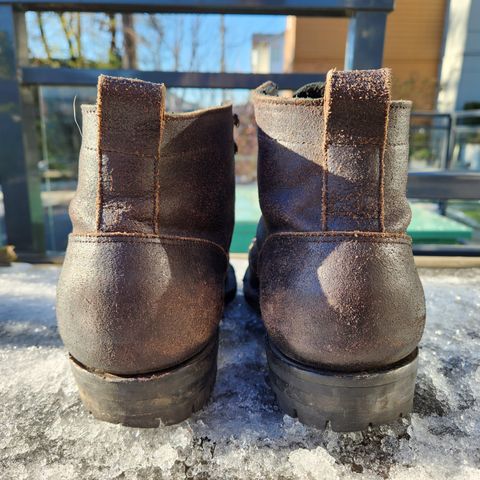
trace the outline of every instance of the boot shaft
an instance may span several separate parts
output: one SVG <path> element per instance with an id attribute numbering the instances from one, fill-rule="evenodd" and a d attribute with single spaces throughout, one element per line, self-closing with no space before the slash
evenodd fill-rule
<path id="1" fill-rule="evenodd" d="M 79 161 L 79 174 L 77 192 L 70 206 L 74 234 L 95 233 L 126 233 L 136 235 L 168 235 L 201 238 L 215 242 L 228 251 L 234 222 L 234 153 L 232 107 L 229 105 L 187 113 L 174 114 L 165 112 L 165 89 L 162 85 L 102 76 L 99 80 L 97 106 L 82 105 L 83 135 Z"/>
<path id="2" fill-rule="evenodd" d="M 276 87 L 270 82 L 259 87 L 254 94 L 254 101 L 259 143 L 258 178 L 261 206 L 269 232 L 320 231 L 355 231 L 404 233 L 412 215 L 405 195 L 407 178 L 409 121 L 411 101 L 390 101 L 390 74 L 387 69 L 360 73 L 332 71 L 329 76 L 324 98 L 284 98 L 276 96 Z"/>

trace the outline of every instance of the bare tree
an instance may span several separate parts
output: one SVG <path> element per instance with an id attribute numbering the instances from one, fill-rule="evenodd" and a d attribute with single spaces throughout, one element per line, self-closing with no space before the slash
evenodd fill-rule
<path id="1" fill-rule="evenodd" d="M 162 52 L 164 45 L 165 31 L 163 23 L 160 15 L 153 14 L 148 16 L 148 21 L 150 26 L 156 34 L 155 45 L 152 45 L 152 41 L 150 37 L 147 41 L 147 44 L 150 50 L 155 56 L 155 67 L 161 70 L 163 62 L 163 57 Z"/>
<path id="2" fill-rule="evenodd" d="M 129 69 L 137 69 L 137 40 L 134 25 L 134 18 L 132 14 L 122 14 L 123 38 L 123 44 L 124 50 L 122 58 L 122 68 Z"/>
<path id="3" fill-rule="evenodd" d="M 200 32 L 202 21 L 201 15 L 195 15 L 192 20 L 191 25 L 191 52 L 189 68 L 191 70 L 198 69 L 198 53 L 200 41 Z"/>
<path id="4" fill-rule="evenodd" d="M 226 33 L 225 22 L 225 18 L 223 14 L 220 17 L 220 71 L 221 73 L 225 72 L 225 41 Z M 222 103 L 224 103 L 226 99 L 226 93 L 225 89 L 222 89 L 221 92 Z"/>
<path id="5" fill-rule="evenodd" d="M 184 32 L 184 20 L 183 16 L 176 17 L 175 28 L 174 42 L 173 44 L 172 51 L 174 62 L 174 70 L 179 72 L 181 65 L 181 61 Z"/>
<path id="6" fill-rule="evenodd" d="M 117 27 L 115 14 L 110 13 L 108 16 L 108 30 L 110 34 L 109 62 L 115 66 L 117 66 L 120 62 L 120 54 L 117 46 L 116 39 Z"/>
<path id="7" fill-rule="evenodd" d="M 220 72 L 225 72 L 225 35 L 226 37 L 225 21 L 224 14 L 220 15 Z"/>
<path id="8" fill-rule="evenodd" d="M 45 53 L 49 62 L 52 61 L 52 56 L 50 47 L 45 33 L 44 20 L 44 19 L 41 12 L 37 12 L 36 14 L 37 22 L 43 47 L 45 51 Z"/>
<path id="9" fill-rule="evenodd" d="M 57 14 L 60 20 L 60 23 L 64 32 L 67 42 L 68 46 L 69 56 L 72 60 L 76 58 L 76 53 L 74 43 L 73 34 L 71 26 L 71 17 L 67 18 L 65 13 L 62 12 Z"/>
<path id="10" fill-rule="evenodd" d="M 79 59 L 81 59 L 83 65 L 83 52 L 81 38 L 82 40 L 82 31 L 81 16 L 80 12 L 77 12 L 72 15 L 75 15 L 76 19 L 76 29 L 77 47 L 77 51 Z"/>

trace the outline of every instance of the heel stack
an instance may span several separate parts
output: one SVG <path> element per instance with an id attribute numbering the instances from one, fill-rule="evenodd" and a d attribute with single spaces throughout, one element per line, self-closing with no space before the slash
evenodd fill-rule
<path id="1" fill-rule="evenodd" d="M 160 422 L 169 425 L 181 422 L 203 407 L 209 398 L 215 382 L 218 346 L 218 335 L 199 354 L 182 364 L 166 370 L 139 375 L 123 376 L 90 370 L 70 356 L 71 367 L 77 384 L 82 402 L 95 418 L 112 423 L 119 423 L 126 426 L 150 428 L 159 426 Z"/>
<path id="2" fill-rule="evenodd" d="M 386 424 L 410 413 L 412 409 L 418 358 L 418 349 L 401 361 L 387 369 L 368 372 L 337 372 L 316 369 L 301 364 L 287 357 L 267 339 L 266 346 L 270 383 L 281 409 L 290 416 L 296 417 L 304 424 L 324 429 L 329 422 L 333 431 L 344 432 L 365 430 L 370 425 Z"/>

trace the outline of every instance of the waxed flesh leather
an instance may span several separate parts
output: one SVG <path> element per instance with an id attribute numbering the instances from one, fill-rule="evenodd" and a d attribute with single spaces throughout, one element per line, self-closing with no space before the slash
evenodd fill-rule
<path id="1" fill-rule="evenodd" d="M 118 374 L 134 374 L 160 370 L 185 361 L 200 351 L 215 334 L 223 308 L 223 283 L 228 261 L 222 249 L 210 242 L 195 240 L 184 240 L 173 237 L 139 238 L 124 236 L 91 236 L 71 235 L 58 287 L 57 312 L 61 337 L 74 358 L 90 368 Z"/>
<path id="2" fill-rule="evenodd" d="M 260 295 L 261 312 L 269 335 L 277 346 L 288 356 L 303 363 L 340 370 L 358 370 L 379 368 L 397 362 L 412 352 L 422 336 L 425 310 L 422 288 L 414 265 L 410 241 L 404 237 L 378 236 L 313 234 L 306 236 L 288 233 L 269 236 L 261 252 Z"/>

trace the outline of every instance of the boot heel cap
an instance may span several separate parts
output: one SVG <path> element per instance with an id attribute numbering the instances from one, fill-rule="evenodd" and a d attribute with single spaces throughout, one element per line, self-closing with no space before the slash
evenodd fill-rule
<path id="1" fill-rule="evenodd" d="M 215 382 L 218 345 L 218 337 L 215 337 L 199 354 L 183 364 L 163 371 L 140 375 L 124 376 L 96 372 L 87 368 L 70 356 L 70 363 L 79 391 L 82 402 L 95 418 L 112 423 L 117 423 L 132 427 L 149 428 L 159 427 L 160 423 L 167 425 L 179 423 L 189 417 L 204 406 L 209 398 Z"/>
<path id="2" fill-rule="evenodd" d="M 412 409 L 418 359 L 418 349 L 402 361 L 387 369 L 368 372 L 349 373 L 315 369 L 301 364 L 287 357 L 267 339 L 266 346 L 270 383 L 281 409 L 290 416 L 298 418 L 304 424 L 323 429 L 329 424 L 335 432 L 349 432 L 365 430 L 370 426 L 388 424 L 403 416 L 408 415 Z"/>

